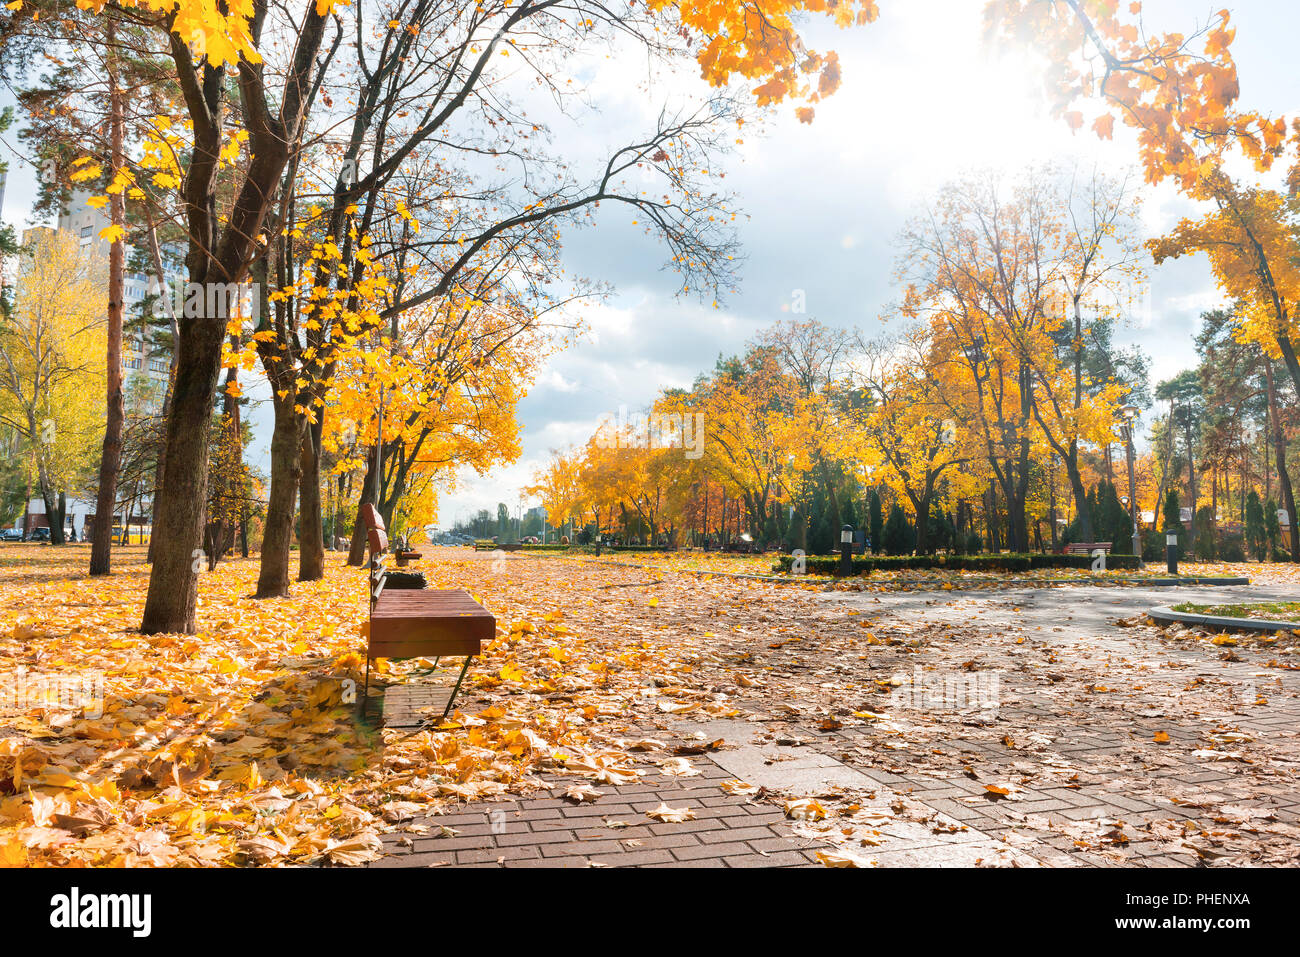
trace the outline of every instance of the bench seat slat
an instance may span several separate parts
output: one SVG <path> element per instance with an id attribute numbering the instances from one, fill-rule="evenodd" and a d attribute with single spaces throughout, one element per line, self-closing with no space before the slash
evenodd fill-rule
<path id="1" fill-rule="evenodd" d="M 483 645 L 495 637 L 495 617 L 462 590 L 446 590 L 384 590 L 375 605 L 370 624 L 369 653 L 371 657 L 400 657 L 478 655 Z"/>

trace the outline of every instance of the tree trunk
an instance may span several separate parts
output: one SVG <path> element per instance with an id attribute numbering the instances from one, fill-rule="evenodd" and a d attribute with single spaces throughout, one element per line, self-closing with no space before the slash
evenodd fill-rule
<path id="1" fill-rule="evenodd" d="M 322 420 L 318 417 L 317 422 L 304 428 L 300 456 L 299 511 L 300 519 L 298 581 L 314 581 L 324 578 L 324 533 L 320 491 L 319 460 L 319 448 Z"/>
<path id="2" fill-rule="evenodd" d="M 120 469 L 125 416 L 124 407 L 122 361 L 123 307 L 125 248 L 123 239 L 119 236 L 110 245 L 109 262 L 107 328 L 107 386 L 105 431 L 103 439 L 89 572 L 92 576 L 108 574 L 111 570 L 112 516 L 115 510 L 118 474 Z M 115 19 L 110 15 L 106 20 L 110 109 L 111 168 L 117 171 L 123 164 L 123 107 L 121 91 L 118 86 L 113 49 L 115 42 Z M 122 229 L 125 221 L 124 191 L 110 194 L 110 217 L 112 226 Z"/>
<path id="3" fill-rule="evenodd" d="M 43 452 L 35 451 L 34 456 L 37 472 L 37 480 L 45 510 L 45 514 L 50 533 L 50 545 L 64 545 L 62 515 L 57 504 L 58 498 L 55 492 Z M 27 412 L 29 435 L 34 436 L 38 435 L 35 417 L 30 407 Z"/>
<path id="4" fill-rule="evenodd" d="M 1188 544 L 1189 550 L 1195 545 L 1196 527 L 1195 518 L 1197 506 L 1197 491 L 1195 478 L 1193 440 L 1192 430 L 1189 424 L 1185 431 L 1185 440 L 1187 448 L 1187 458 L 1189 482 L 1189 495 L 1192 519 L 1188 532 Z M 1188 420 L 1190 424 L 1190 415 Z"/>
<path id="5" fill-rule="evenodd" d="M 915 554 L 919 556 L 927 554 L 929 546 L 929 503 L 931 494 L 929 490 L 919 498 L 911 498 L 916 514 L 916 531 Z M 834 541 L 838 543 L 839 539 L 839 529 L 835 529 Z"/>
<path id="6" fill-rule="evenodd" d="M 166 427 L 166 461 L 160 491 L 154 503 L 154 558 L 141 628 L 142 633 L 194 633 L 197 602 L 197 586 L 200 564 L 195 553 L 202 541 L 207 495 L 208 452 L 212 420 L 212 405 L 221 365 L 221 346 L 225 335 L 226 316 L 192 320 L 181 325 L 172 404 Z"/>
<path id="7" fill-rule="evenodd" d="M 302 472 L 301 450 L 304 420 L 294 411 L 295 396 L 291 394 L 282 399 L 277 396 L 274 401 L 274 425 L 271 443 L 271 476 L 256 598 L 285 597 L 289 594 L 289 557 L 293 531 L 295 505 Z"/>
<path id="8" fill-rule="evenodd" d="M 250 158 L 233 203 L 219 216 L 217 183 L 228 76 L 225 67 L 206 62 L 199 74 L 189 74 L 193 60 L 182 38 L 171 36 L 172 55 L 178 66 L 193 137 L 182 189 L 188 238 L 187 268 L 189 282 L 202 284 L 210 298 L 212 282 L 241 282 L 255 259 L 262 225 L 312 99 L 301 94 L 308 88 L 326 23 L 325 8 L 307 7 L 299 30 L 298 45 L 279 106 L 280 117 L 272 123 L 250 123 Z M 228 304 L 213 304 L 212 315 L 189 316 L 181 326 L 174 402 L 167 428 L 166 463 L 160 500 L 155 506 L 158 541 L 141 628 L 144 633 L 195 631 L 198 565 L 194 555 L 203 533 L 213 398 L 221 363 L 221 348 L 228 324 Z M 269 106 L 261 70 L 240 67 L 239 88 L 253 114 L 265 120 Z M 296 461 L 297 440 L 289 449 Z M 262 20 L 254 18 L 259 35 Z"/>
<path id="9" fill-rule="evenodd" d="M 168 280 L 161 259 L 161 253 L 150 205 L 146 201 L 144 208 L 147 241 L 160 295 L 169 319 L 173 346 L 169 362 L 168 379 L 160 412 L 160 418 L 164 424 L 164 431 L 169 420 L 178 367 L 180 332 L 173 301 L 168 289 Z M 151 513 L 156 520 L 158 498 L 162 485 L 166 454 L 166 441 L 160 444 L 155 466 L 151 505 Z M 156 536 L 151 533 L 146 554 L 146 563 L 152 563 L 154 559 Z"/>
<path id="10" fill-rule="evenodd" d="M 220 548 L 219 541 L 221 536 L 222 522 L 210 522 L 205 525 L 203 546 L 207 567 L 209 571 L 215 570 L 220 559 Z"/>
<path id="11" fill-rule="evenodd" d="M 1278 343 L 1283 360 L 1291 376 L 1297 390 L 1300 391 L 1300 360 L 1298 360 L 1294 344 L 1286 334 L 1277 335 Z M 1283 324 L 1281 328 L 1285 328 L 1286 317 L 1285 313 L 1281 318 Z"/>
<path id="12" fill-rule="evenodd" d="M 1049 513 L 1048 517 L 1051 547 L 1054 553 L 1058 546 L 1056 491 L 1054 470 L 1051 469 L 1049 483 Z"/>
<path id="13" fill-rule="evenodd" d="M 354 524 L 354 528 L 350 543 L 347 564 L 354 567 L 360 567 L 364 564 L 367 541 L 366 529 L 358 514 Z M 375 451 L 373 446 L 367 456 L 367 467 L 363 482 L 360 499 L 361 504 L 373 502 L 374 498 L 375 474 Z"/>
<path id="14" fill-rule="evenodd" d="M 1264 362 L 1268 395 L 1269 413 L 1273 430 L 1276 468 L 1279 486 L 1289 518 L 1289 542 L 1292 562 L 1300 564 L 1300 523 L 1297 519 L 1293 489 L 1286 463 L 1286 439 L 1279 413 L 1273 375 L 1270 361 L 1266 358 Z"/>

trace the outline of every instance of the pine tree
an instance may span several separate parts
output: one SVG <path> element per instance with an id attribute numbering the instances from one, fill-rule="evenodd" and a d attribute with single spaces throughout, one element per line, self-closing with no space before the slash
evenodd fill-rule
<path id="1" fill-rule="evenodd" d="M 1132 520 L 1120 501 L 1115 485 L 1111 483 L 1104 483 L 1104 490 L 1099 490 L 1099 509 L 1101 516 L 1098 533 L 1101 541 L 1110 541 L 1112 545 L 1111 551 L 1116 554 L 1130 554 L 1132 550 Z"/>
<path id="2" fill-rule="evenodd" d="M 1182 532 L 1180 502 L 1178 493 L 1176 489 L 1171 488 L 1167 492 L 1162 512 L 1165 531 Z"/>
<path id="3" fill-rule="evenodd" d="M 1278 509 L 1275 500 L 1270 497 L 1266 503 L 1264 513 L 1265 531 L 1268 541 L 1268 560 L 1272 561 L 1280 539 L 1280 523 L 1277 516 Z"/>
<path id="4" fill-rule="evenodd" d="M 759 544 L 764 547 L 771 543 L 779 541 L 780 536 L 778 528 L 777 515 L 780 508 L 774 503 L 767 516 L 763 531 L 763 541 Z"/>
<path id="5" fill-rule="evenodd" d="M 911 539 L 908 522 L 902 508 L 897 504 L 893 504 L 883 532 L 883 546 L 887 555 L 901 555 L 908 554 L 911 550 Z"/>
<path id="6" fill-rule="evenodd" d="M 1215 538 L 1215 518 L 1213 507 L 1208 504 L 1198 509 L 1195 515 L 1194 522 L 1196 530 L 1194 551 L 1197 558 L 1204 561 L 1214 561 L 1217 557 L 1217 544 Z"/>
<path id="7" fill-rule="evenodd" d="M 806 516 L 801 508 L 795 508 L 786 534 L 788 544 L 791 550 L 802 550 L 807 551 L 808 545 L 808 525 Z"/>
<path id="8" fill-rule="evenodd" d="M 882 504 L 877 490 L 873 489 L 870 496 L 868 508 L 869 512 L 869 519 L 870 535 L 873 553 L 879 554 L 882 546 L 883 523 Z"/>
<path id="9" fill-rule="evenodd" d="M 818 517 L 815 524 L 810 532 L 809 541 L 809 551 L 814 554 L 833 554 L 833 541 L 831 529 L 824 510 Z"/>
<path id="10" fill-rule="evenodd" d="M 842 524 L 846 524 L 852 527 L 856 531 L 860 531 L 857 517 L 852 498 L 850 495 L 845 494 L 842 498 L 842 505 L 840 511 L 840 520 Z"/>
<path id="11" fill-rule="evenodd" d="M 842 522 L 840 509 L 836 500 L 832 497 L 829 501 L 825 513 L 825 519 L 827 530 L 827 538 L 825 544 L 826 553 L 833 553 L 838 554 L 838 549 Z"/>
<path id="12" fill-rule="evenodd" d="M 1265 513 L 1257 491 L 1252 489 L 1247 497 L 1244 535 L 1246 546 L 1257 561 L 1264 561 L 1267 532 Z M 1276 514 L 1273 521 L 1276 522 Z"/>
<path id="13" fill-rule="evenodd" d="M 943 512 L 937 503 L 933 503 L 928 520 L 929 524 L 928 535 L 928 550 L 930 554 L 934 554 L 941 548 L 946 548 L 950 540 L 948 534 L 948 526 Z"/>

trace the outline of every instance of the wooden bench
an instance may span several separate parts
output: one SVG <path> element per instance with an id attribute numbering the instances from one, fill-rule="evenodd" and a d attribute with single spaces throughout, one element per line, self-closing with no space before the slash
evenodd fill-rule
<path id="1" fill-rule="evenodd" d="M 495 617 L 462 589 L 438 590 L 385 588 L 387 577 L 382 558 L 389 546 L 384 521 L 372 504 L 362 505 L 361 516 L 366 525 L 370 555 L 369 571 L 370 607 L 365 687 L 362 699 L 363 715 L 368 697 L 370 663 L 373 658 L 396 658 L 435 657 L 435 665 L 442 656 L 464 656 L 465 660 L 442 717 L 449 715 L 473 656 L 481 654 L 483 645 L 495 638 Z"/>
<path id="2" fill-rule="evenodd" d="M 1092 555 L 1094 551 L 1099 549 L 1109 555 L 1112 546 L 1112 542 L 1098 542 L 1096 543 L 1075 543 L 1067 544 L 1064 549 L 1064 553 L 1070 555 Z"/>
<path id="3" fill-rule="evenodd" d="M 422 557 L 422 553 L 414 550 L 407 549 L 405 550 L 399 550 L 395 553 L 396 563 L 398 567 L 404 567 L 412 561 L 419 561 Z"/>

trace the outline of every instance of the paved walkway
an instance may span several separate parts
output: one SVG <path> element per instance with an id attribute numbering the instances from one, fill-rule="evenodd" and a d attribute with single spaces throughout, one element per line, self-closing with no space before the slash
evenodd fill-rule
<path id="1" fill-rule="evenodd" d="M 889 722 L 856 721 L 827 719 L 837 708 L 812 707 L 819 688 L 833 697 L 847 657 L 827 643 L 825 659 L 801 659 L 756 643 L 744 662 L 774 681 L 786 678 L 785 695 L 746 699 L 744 721 L 667 717 L 644 730 L 669 745 L 722 740 L 722 747 L 690 757 L 700 775 L 678 780 L 648 772 L 636 785 L 596 785 L 604 796 L 579 805 L 561 796 L 579 778 L 552 778 L 552 788 L 521 799 L 486 803 L 418 822 L 427 832 L 384 835 L 390 854 L 371 866 L 818 866 L 818 853 L 835 848 L 878 866 L 1187 866 L 1230 863 L 1294 863 L 1300 830 L 1300 672 L 1261 668 L 1261 659 L 1199 642 L 1154 644 L 1152 630 L 1118 628 L 1114 622 L 1168 601 L 1230 601 L 1290 597 L 1283 589 L 1250 587 L 1186 589 L 1080 587 L 963 592 L 824 592 L 811 599 L 828 619 L 867 615 L 884 632 L 952 626 L 951 641 L 931 636 L 923 651 L 892 638 L 866 668 L 997 672 L 1000 682 L 996 714 L 984 717 L 967 709 L 910 709 L 889 698 Z M 840 804 L 833 825 L 786 817 L 786 802 L 801 796 Z M 692 809 L 694 819 L 662 824 L 645 816 L 661 804 Z M 719 785 L 735 778 L 763 789 L 746 797 Z"/>
<path id="2" fill-rule="evenodd" d="M 782 811 L 772 803 L 726 792 L 718 785 L 736 776 L 704 754 L 691 758 L 698 775 L 680 782 L 654 780 L 620 786 L 598 785 L 601 796 L 594 803 L 576 803 L 561 796 L 582 778 L 551 778 L 554 788 L 520 800 L 485 803 L 457 813 L 421 819 L 418 825 L 429 828 L 425 835 L 399 832 L 382 836 L 388 854 L 370 867 L 472 866 L 477 867 L 696 867 L 731 868 L 820 866 L 815 854 L 826 845 L 794 837 Z M 645 814 L 665 803 L 674 809 L 689 808 L 694 816 L 679 822 L 658 822 Z"/>
<path id="3" fill-rule="evenodd" d="M 1146 608 L 1171 601 L 1228 602 L 1295 598 L 1286 588 L 1232 586 L 1217 588 L 1147 588 L 996 591 L 974 596 L 949 593 L 825 594 L 826 603 L 868 611 L 879 620 L 979 625 L 1005 640 L 1004 648 L 979 649 L 994 659 L 981 666 L 998 666 L 1001 704 L 992 727 L 946 722 L 944 740 L 930 742 L 933 751 L 980 767 L 979 779 L 921 774 L 902 755 L 882 756 L 871 728 L 813 734 L 812 747 L 880 768 L 890 786 L 989 835 L 1003 837 L 1043 863 L 1062 864 L 1060 853 L 1105 849 L 1116 853 L 1079 855 L 1084 864 L 1194 865 L 1248 853 L 1235 833 L 1216 841 L 1215 825 L 1274 823 L 1278 845 L 1295 836 L 1300 818 L 1300 671 L 1261 668 L 1262 656 L 1242 657 L 1204 642 L 1152 646 L 1152 629 L 1116 627 L 1116 619 L 1137 619 Z M 1047 646 L 1046 661 L 1075 676 L 1083 669 L 1102 691 L 1083 713 L 1055 692 L 1064 675 L 1011 659 L 1027 640 Z M 991 780 L 1020 780 L 1014 802 L 986 800 L 985 785 Z M 1110 848 L 1086 827 L 1071 827 L 1069 822 L 1124 824 Z M 1170 690 L 1188 700 L 1209 690 L 1208 706 L 1171 709 L 1166 696 Z M 1148 840 L 1153 822 L 1166 823 L 1165 833 Z"/>

